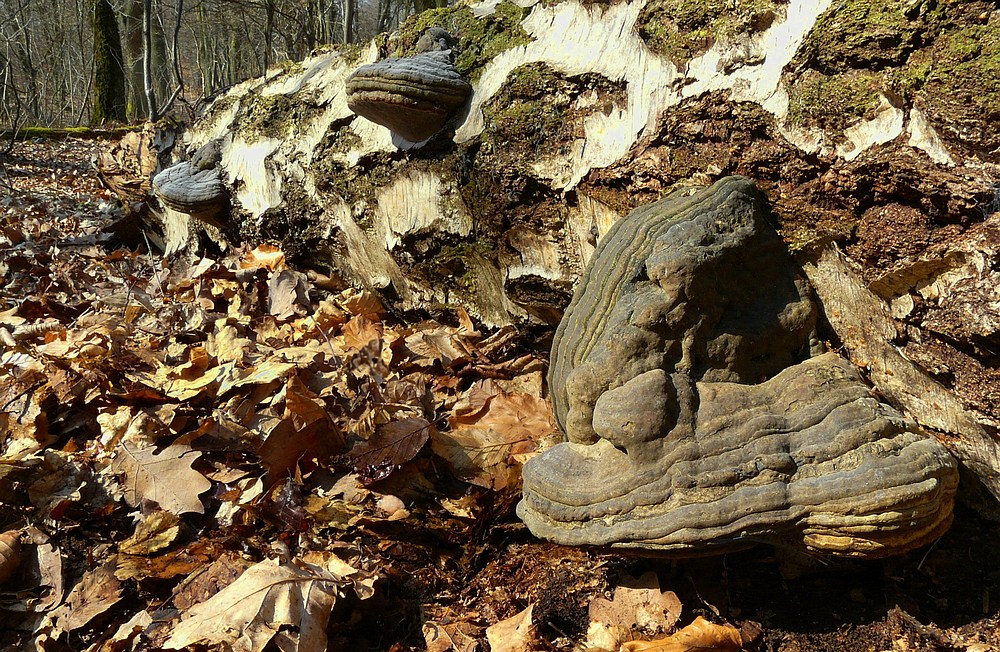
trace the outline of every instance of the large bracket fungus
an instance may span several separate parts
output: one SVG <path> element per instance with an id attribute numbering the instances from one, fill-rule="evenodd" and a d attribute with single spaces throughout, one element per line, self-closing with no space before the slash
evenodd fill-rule
<path id="1" fill-rule="evenodd" d="M 809 287 L 769 221 L 766 201 L 749 180 L 731 176 L 691 196 L 673 195 L 637 210 L 617 223 L 601 241 L 555 335 L 549 379 L 557 420 L 569 439 L 528 462 L 523 471 L 524 495 L 517 512 L 535 535 L 561 543 L 639 548 L 702 554 L 765 542 L 842 556 L 877 557 L 899 553 L 932 541 L 949 527 L 958 480 L 956 463 L 946 449 L 893 408 L 877 400 L 851 364 L 817 345 L 814 330 L 817 312 Z"/>
<path id="2" fill-rule="evenodd" d="M 432 28 L 423 35 L 417 45 L 418 52 L 412 56 L 399 58 L 392 57 L 360 67 L 350 75 L 346 81 L 349 108 L 357 114 L 385 127 L 410 143 L 419 143 L 428 139 L 440 130 L 454 113 L 466 103 L 472 89 L 454 67 L 450 36 L 440 28 Z"/>
<path id="3" fill-rule="evenodd" d="M 152 188 L 159 200 L 169 208 L 214 225 L 217 225 L 215 218 L 229 206 L 229 196 L 218 167 L 221 157 L 220 143 L 214 139 L 197 150 L 189 160 L 180 162 L 158 173 L 152 180 Z"/>

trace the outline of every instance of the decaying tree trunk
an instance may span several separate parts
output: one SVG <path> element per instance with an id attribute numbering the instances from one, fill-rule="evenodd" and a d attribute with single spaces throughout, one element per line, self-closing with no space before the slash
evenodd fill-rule
<path id="1" fill-rule="evenodd" d="M 749 176 L 769 195 L 783 236 L 811 279 L 827 315 L 826 335 L 832 347 L 842 347 L 887 399 L 941 438 L 995 497 L 1000 495 L 997 434 L 1000 423 L 1000 274 L 997 270 L 1000 172 L 1000 12 L 994 2 L 743 1 L 684 14 L 664 0 L 607 3 L 487 0 L 417 15 L 397 33 L 355 49 L 328 52 L 236 87 L 216 101 L 185 136 L 188 153 L 217 138 L 221 144 L 221 178 L 231 193 L 233 226 L 246 241 L 276 240 L 303 264 L 334 271 L 346 281 L 376 290 L 402 310 L 465 306 L 485 324 L 556 324 L 594 244 L 621 215 L 683 184 L 701 184 L 729 173 Z M 474 87 L 470 101 L 455 118 L 420 147 L 349 111 L 344 81 L 360 65 L 413 52 L 424 28 L 442 26 L 458 40 L 456 68 Z"/>

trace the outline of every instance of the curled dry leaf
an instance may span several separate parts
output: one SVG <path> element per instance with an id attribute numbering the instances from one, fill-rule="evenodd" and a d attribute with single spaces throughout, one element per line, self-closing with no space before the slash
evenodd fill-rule
<path id="1" fill-rule="evenodd" d="M 532 621 L 533 604 L 530 604 L 526 609 L 511 617 L 487 628 L 486 635 L 492 652 L 530 652 L 533 648 L 533 635 L 535 628 Z"/>
<path id="2" fill-rule="evenodd" d="M 310 285 L 304 273 L 288 269 L 283 269 L 270 275 L 268 285 L 269 292 L 268 297 L 270 314 L 279 319 L 286 319 L 299 314 L 306 314 L 310 302 L 308 296 Z"/>
<path id="3" fill-rule="evenodd" d="M 131 555 L 149 555 L 169 547 L 177 538 L 180 532 L 180 518 L 175 514 L 162 510 L 156 510 L 147 516 L 137 527 L 132 536 L 121 542 L 118 549 L 121 553 Z"/>
<path id="4" fill-rule="evenodd" d="M 426 621 L 421 628 L 427 648 L 427 652 L 475 652 L 478 646 L 477 641 L 464 630 L 473 628 L 466 623 L 455 623 L 443 624 L 433 621 Z"/>
<path id="5" fill-rule="evenodd" d="M 279 649 L 321 650 L 326 648 L 326 626 L 338 593 L 349 582 L 342 577 L 315 566 L 305 569 L 289 563 L 266 560 L 249 568 L 235 581 L 209 599 L 190 608 L 164 645 L 165 649 L 184 649 L 200 642 L 225 644 L 247 652 L 259 652 L 277 636 Z M 285 635 L 278 637 L 279 631 Z"/>
<path id="6" fill-rule="evenodd" d="M 621 645 L 621 652 L 699 652 L 703 651 L 726 652 L 739 652 L 743 649 L 742 640 L 739 630 L 730 626 L 713 624 L 699 616 L 689 625 L 668 637 L 652 641 L 632 641 Z"/>
<path id="7" fill-rule="evenodd" d="M 95 618 L 106 614 L 121 600 L 122 585 L 115 575 L 117 560 L 113 558 L 103 565 L 86 572 L 81 580 L 73 587 L 64 605 L 52 612 L 52 618 L 56 622 L 58 630 L 69 632 L 85 627 Z"/>
<path id="8" fill-rule="evenodd" d="M 432 433 L 432 450 L 439 456 L 446 460 L 458 477 L 473 484 L 496 490 L 516 483 L 520 472 L 516 457 L 533 451 L 539 439 L 556 430 L 549 407 L 543 399 L 520 392 L 505 393 L 490 382 L 472 387 L 449 419 L 450 431 Z"/>
<path id="9" fill-rule="evenodd" d="M 10 530 L 0 534 L 0 585 L 6 582 L 17 570 L 20 564 L 21 558 L 21 550 L 20 531 L 16 530 Z"/>
<path id="10" fill-rule="evenodd" d="M 282 250 L 270 244 L 262 244 L 242 256 L 239 262 L 239 269 L 254 269 L 262 267 L 272 271 L 285 267 L 285 256 Z"/>

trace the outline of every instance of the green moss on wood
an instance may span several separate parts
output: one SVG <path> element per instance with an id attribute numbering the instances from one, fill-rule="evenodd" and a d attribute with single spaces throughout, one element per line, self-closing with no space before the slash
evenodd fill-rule
<path id="1" fill-rule="evenodd" d="M 286 95 L 282 94 L 268 95 L 252 94 L 241 100 L 241 111 L 234 123 L 238 134 L 248 138 L 287 137 L 308 125 L 319 116 L 323 108 L 307 102 L 299 95 Z"/>
<path id="2" fill-rule="evenodd" d="M 1000 24 L 985 24 L 966 27 L 942 36 L 929 56 L 919 57 L 912 66 L 916 68 L 923 68 L 926 82 L 943 87 L 950 87 L 968 99 L 972 106 L 994 115 L 1000 110 L 1000 52 Z"/>
<path id="3" fill-rule="evenodd" d="M 931 46 L 914 55 L 896 77 L 900 87 L 906 89 L 916 102 L 924 108 L 958 139 L 964 142 L 973 149 L 988 152 L 1000 147 L 1000 133 L 995 126 L 1000 123 L 1000 21 L 995 20 L 991 23 L 969 25 L 944 31 Z"/>
<path id="4" fill-rule="evenodd" d="M 640 36 L 651 50 L 668 58 L 680 68 L 693 58 L 707 51 L 718 41 L 729 41 L 741 34 L 760 32 L 766 30 L 776 18 L 776 6 L 783 3 L 766 0 L 736 0 L 727 4 L 711 0 L 651 0 L 643 9 L 637 22 L 637 29 Z"/>
<path id="5" fill-rule="evenodd" d="M 789 119 L 791 123 L 800 126 L 818 126 L 826 129 L 841 130 L 862 118 L 871 117 L 870 113 L 879 106 L 879 95 L 884 84 L 881 75 L 865 71 L 854 71 L 841 74 L 827 75 L 811 70 L 802 75 L 789 87 Z"/>
<path id="6" fill-rule="evenodd" d="M 398 162 L 395 154 L 386 152 L 375 152 L 363 157 L 355 164 L 351 164 L 341 155 L 340 146 L 337 139 L 329 138 L 317 148 L 313 166 L 315 171 L 317 187 L 320 191 L 334 193 L 351 205 L 361 201 L 369 203 L 374 202 L 378 190 L 388 186 L 394 177 Z M 338 130 L 336 135 L 345 130 Z"/>
<path id="7" fill-rule="evenodd" d="M 481 238 L 467 240 L 458 240 L 441 244 L 437 251 L 414 267 L 425 278 L 448 279 L 450 287 L 460 293 L 467 294 L 466 301 L 473 299 L 478 289 L 476 283 L 477 279 L 476 266 L 468 264 L 474 260 L 496 260 L 496 249 L 491 241 Z M 440 240 L 442 234 L 438 234 L 436 239 Z"/>
<path id="8" fill-rule="evenodd" d="M 943 4 L 934 1 L 916 2 L 912 0 L 841 0 L 834 3 L 819 19 L 800 49 L 799 60 L 828 75 L 860 68 L 876 71 L 904 63 L 936 27 L 943 13 Z"/>
<path id="9" fill-rule="evenodd" d="M 394 56 L 410 54 L 421 33 L 431 26 L 441 26 L 457 39 L 457 57 L 455 63 L 457 71 L 471 81 L 477 79 L 488 62 L 504 51 L 528 43 L 532 40 L 520 25 L 528 11 L 506 0 L 498 4 L 492 15 L 477 17 L 468 6 L 460 5 L 432 10 L 411 17 L 400 29 L 400 48 Z"/>
<path id="10" fill-rule="evenodd" d="M 593 111 L 610 112 L 616 105 L 623 105 L 627 101 L 624 86 L 597 74 L 566 76 L 541 63 L 531 63 L 513 70 L 501 88 L 484 108 L 486 123 L 483 136 L 485 153 L 496 156 L 502 162 L 500 167 L 521 167 L 545 154 L 561 154 L 568 143 L 583 134 L 582 120 Z M 581 110 L 576 108 L 576 101 L 582 92 L 592 92 L 597 94 L 596 102 Z"/>
<path id="11" fill-rule="evenodd" d="M 570 104 L 570 95 L 554 92 L 561 85 L 561 78 L 544 64 L 530 64 L 517 69 L 510 74 L 504 86 L 484 110 L 487 125 L 485 137 L 491 141 L 509 147 L 528 150 L 532 154 L 537 154 L 549 142 L 557 142 L 556 136 L 565 124 L 564 113 Z"/>
<path id="12" fill-rule="evenodd" d="M 75 138 L 90 139 L 118 138 L 129 132 L 140 131 L 143 125 L 126 126 L 101 128 L 92 128 L 83 126 L 58 128 L 31 126 L 22 127 L 15 130 L 0 130 L 0 139 L 10 139 L 25 140 L 37 138 L 52 139 Z"/>

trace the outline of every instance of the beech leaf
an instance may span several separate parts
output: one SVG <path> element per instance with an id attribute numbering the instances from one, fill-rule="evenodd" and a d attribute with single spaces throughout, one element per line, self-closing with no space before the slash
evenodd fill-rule
<path id="1" fill-rule="evenodd" d="M 432 433 L 432 450 L 447 461 L 458 477 L 473 484 L 491 489 L 498 490 L 517 482 L 520 470 L 515 457 L 534 450 L 537 441 L 555 430 L 550 408 L 543 399 L 520 392 L 505 393 L 490 382 L 472 386 L 449 420 L 451 431 Z"/>
<path id="2" fill-rule="evenodd" d="M 80 582 L 75 585 L 68 596 L 65 604 L 51 613 L 51 617 L 57 624 L 59 630 L 70 632 L 85 626 L 96 617 L 105 614 L 121 600 L 121 584 L 115 575 L 117 561 L 113 558 L 102 566 L 86 572 Z"/>
<path id="3" fill-rule="evenodd" d="M 114 458 L 110 467 L 112 472 L 122 474 L 124 478 L 122 483 L 126 499 L 131 506 L 136 507 L 143 501 L 155 502 L 161 509 L 178 515 L 189 512 L 204 513 L 204 507 L 198 496 L 211 487 L 211 482 L 203 475 L 190 467 L 201 454 L 188 446 L 176 444 L 167 447 L 157 454 L 153 446 L 139 449 L 123 441 L 116 449 Z"/>
<path id="4" fill-rule="evenodd" d="M 388 477 L 392 471 L 413 459 L 429 439 L 432 428 L 430 422 L 425 419 L 417 417 L 390 422 L 377 427 L 374 435 L 367 441 L 359 443 L 352 449 L 350 456 L 362 482 L 368 484 Z"/>
<path id="5" fill-rule="evenodd" d="M 21 559 L 21 545 L 20 538 L 21 534 L 19 530 L 10 530 L 0 534 L 0 585 L 7 581 L 14 573 L 20 565 Z"/>
<path id="6" fill-rule="evenodd" d="M 616 588 L 612 600 L 596 597 L 589 606 L 589 616 L 591 621 L 596 621 L 609 626 L 616 626 L 633 630 L 640 629 L 651 635 L 670 631 L 676 623 L 681 614 L 682 604 L 673 592 L 661 591 L 655 574 L 650 572 L 637 579 L 631 579 Z"/>

